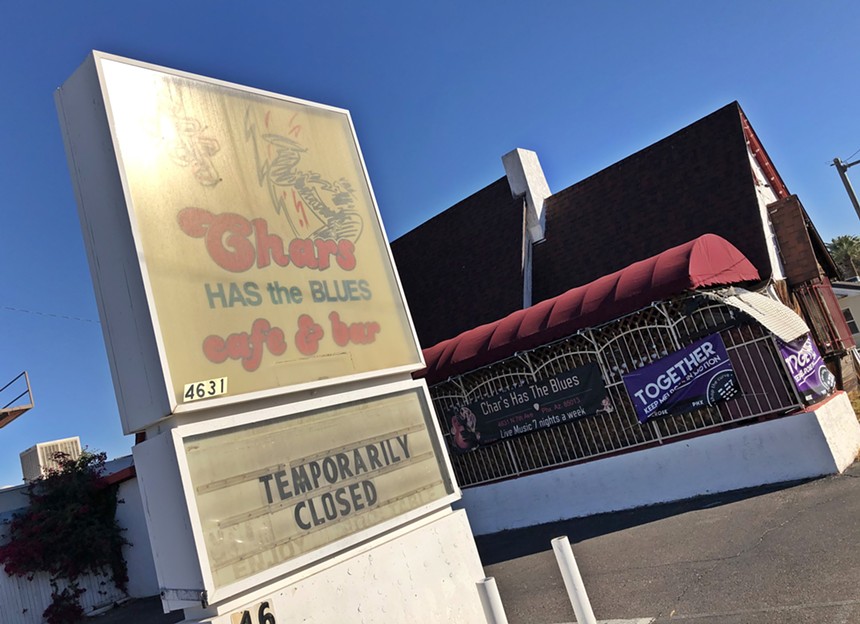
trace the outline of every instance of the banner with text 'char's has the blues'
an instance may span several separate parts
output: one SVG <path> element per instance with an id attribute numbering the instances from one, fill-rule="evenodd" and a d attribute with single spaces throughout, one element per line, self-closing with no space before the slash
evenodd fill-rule
<path id="1" fill-rule="evenodd" d="M 444 417 L 450 424 L 449 444 L 452 450 L 459 453 L 466 452 L 480 445 L 487 445 L 500 440 L 575 421 L 602 411 L 611 411 L 611 404 L 607 396 L 606 387 L 598 363 L 591 361 L 581 366 L 569 369 L 551 377 L 507 388 L 496 394 L 471 402 L 456 403 L 448 409 Z"/>

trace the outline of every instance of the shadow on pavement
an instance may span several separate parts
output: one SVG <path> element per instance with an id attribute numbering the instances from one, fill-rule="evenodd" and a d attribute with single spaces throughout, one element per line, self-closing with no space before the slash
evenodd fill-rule
<path id="1" fill-rule="evenodd" d="M 487 535 L 476 536 L 475 540 L 483 565 L 490 565 L 552 549 L 550 540 L 566 534 L 572 544 L 691 511 L 715 507 L 798 486 L 817 479 L 807 479 L 768 485 L 697 497 L 669 503 L 657 504 L 639 508 L 553 522 L 525 528 L 509 530 Z"/>
<path id="2" fill-rule="evenodd" d="M 183 611 L 175 611 L 168 614 L 163 614 L 160 598 L 157 596 L 148 598 L 133 599 L 101 615 L 93 617 L 87 619 L 88 624 L 172 624 L 182 621 L 184 617 Z"/>

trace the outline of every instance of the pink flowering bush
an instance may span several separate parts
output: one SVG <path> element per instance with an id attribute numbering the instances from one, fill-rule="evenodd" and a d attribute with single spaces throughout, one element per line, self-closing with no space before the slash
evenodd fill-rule
<path id="1" fill-rule="evenodd" d="M 48 624 L 70 624 L 81 621 L 84 616 L 79 597 L 85 590 L 79 587 L 79 578 L 88 573 L 109 573 L 116 586 L 125 591 L 128 579 L 126 563 L 122 555 L 122 547 L 127 543 L 115 518 L 117 502 L 117 486 L 108 484 L 102 475 L 106 455 L 84 451 L 77 460 L 61 453 L 56 456 L 59 467 L 51 470 L 44 476 L 28 484 L 29 507 L 14 517 L 7 526 L 8 542 L 0 547 L 0 561 L 8 574 L 26 577 L 31 580 L 36 572 L 49 573 L 52 590 L 52 602 L 43 614 Z"/>

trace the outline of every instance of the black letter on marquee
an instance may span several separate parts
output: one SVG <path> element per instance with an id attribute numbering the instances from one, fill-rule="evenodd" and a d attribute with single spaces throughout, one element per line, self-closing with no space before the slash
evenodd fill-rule
<path id="1" fill-rule="evenodd" d="M 259 477 L 259 481 L 264 484 L 268 503 L 271 504 L 273 503 L 273 499 L 269 483 L 272 479 L 273 475 L 270 474 Z"/>

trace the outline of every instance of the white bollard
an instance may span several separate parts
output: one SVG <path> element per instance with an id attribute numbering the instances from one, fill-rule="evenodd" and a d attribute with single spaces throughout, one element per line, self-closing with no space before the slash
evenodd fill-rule
<path id="1" fill-rule="evenodd" d="M 596 624 L 596 620 L 567 536 L 563 536 L 552 539 L 552 545 L 576 618 L 577 624 Z"/>
<path id="2" fill-rule="evenodd" d="M 488 624 L 508 624 L 508 622 L 500 596 L 495 581 L 494 577 L 486 577 L 477 583 L 482 604 Z"/>

